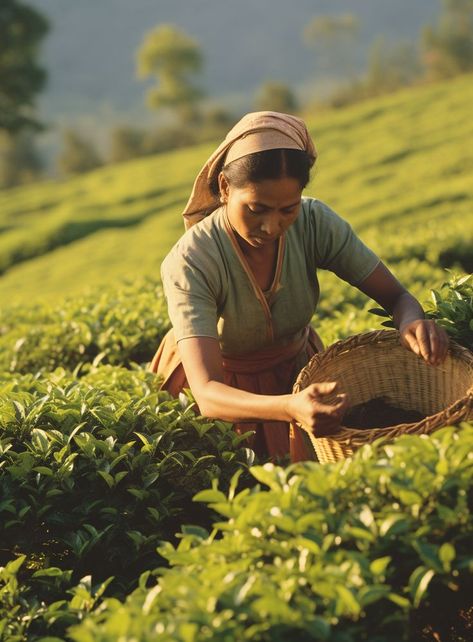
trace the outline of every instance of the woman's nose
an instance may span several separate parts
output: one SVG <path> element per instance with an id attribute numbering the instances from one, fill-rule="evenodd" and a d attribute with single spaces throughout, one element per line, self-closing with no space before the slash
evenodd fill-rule
<path id="1" fill-rule="evenodd" d="M 265 233 L 266 235 L 271 236 L 276 236 L 279 232 L 280 224 L 279 215 L 276 214 L 266 215 L 261 224 L 261 231 Z"/>

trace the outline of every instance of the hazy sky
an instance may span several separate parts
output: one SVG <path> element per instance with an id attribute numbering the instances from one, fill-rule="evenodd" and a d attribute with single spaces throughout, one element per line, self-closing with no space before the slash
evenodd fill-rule
<path id="1" fill-rule="evenodd" d="M 438 10 L 439 0 L 297 0 L 290 3 L 282 0 L 239 0 L 233 1 L 209 0 L 29 0 L 30 4 L 43 11 L 51 21 L 51 31 L 43 46 L 43 61 L 49 73 L 49 84 L 41 103 L 49 113 L 78 113 L 93 111 L 100 105 L 108 104 L 125 111 L 142 107 L 146 83 L 135 78 L 135 54 L 146 33 L 159 23 L 174 23 L 201 43 L 205 58 L 205 67 L 200 81 L 210 95 L 250 96 L 265 79 L 281 80 L 301 90 L 312 85 L 316 69 L 315 54 L 302 42 L 302 32 L 308 21 L 316 15 L 352 12 L 359 16 L 361 28 L 359 50 L 353 54 L 359 59 L 377 34 L 383 33 L 393 38 L 416 38 L 420 25 L 432 19 Z"/>

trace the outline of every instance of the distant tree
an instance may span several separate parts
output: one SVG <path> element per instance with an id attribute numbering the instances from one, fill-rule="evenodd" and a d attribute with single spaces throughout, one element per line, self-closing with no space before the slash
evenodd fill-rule
<path id="1" fill-rule="evenodd" d="M 84 173 L 98 167 L 103 164 L 101 159 L 93 144 L 85 139 L 78 133 L 71 129 L 66 129 L 63 133 L 63 149 L 58 159 L 58 168 L 62 174 L 67 176 Z"/>
<path id="2" fill-rule="evenodd" d="M 411 43 L 407 42 L 389 43 L 383 36 L 379 36 L 373 43 L 369 52 L 367 69 L 364 75 L 348 84 L 336 90 L 331 97 L 330 102 L 332 106 L 340 107 L 369 97 L 394 91 L 403 86 L 412 84 L 422 76 L 422 69 L 417 48 Z"/>
<path id="3" fill-rule="evenodd" d="M 36 96 L 44 87 L 46 80 L 46 71 L 39 66 L 37 61 L 39 45 L 48 31 L 48 22 L 40 13 L 17 0 L 1 0 L 0 5 L 0 129 L 13 134 L 27 128 L 38 130 L 41 126 L 34 116 L 34 101 Z"/>
<path id="4" fill-rule="evenodd" d="M 129 160 L 144 155 L 145 151 L 144 146 L 144 142 L 146 134 L 144 130 L 123 126 L 115 129 L 111 132 L 111 141 L 110 158 L 111 162 L 119 162 Z"/>
<path id="5" fill-rule="evenodd" d="M 392 44 L 388 43 L 384 37 L 380 36 L 374 42 L 370 50 L 365 85 L 371 94 L 388 92 L 409 84 L 421 75 L 421 67 L 418 53 L 414 44 L 407 42 L 401 42 Z"/>
<path id="6" fill-rule="evenodd" d="M 314 49 L 316 54 L 316 60 L 320 68 L 329 73 L 348 76 L 353 76 L 354 71 L 353 60 L 353 50 L 359 31 L 359 20 L 352 14 L 344 14 L 340 15 L 325 15 L 314 18 L 306 27 L 303 32 L 303 39 L 306 45 Z"/>
<path id="7" fill-rule="evenodd" d="M 201 114 L 199 126 L 192 129 L 195 137 L 196 142 L 201 142 L 222 139 L 237 120 L 225 107 L 218 105 L 214 105 L 206 108 Z"/>
<path id="8" fill-rule="evenodd" d="M 25 129 L 14 134 L 4 131 L 0 131 L 0 189 L 7 188 L 41 179 L 43 168 L 43 163 L 35 146 L 34 137 L 32 131 Z"/>
<path id="9" fill-rule="evenodd" d="M 255 105 L 255 110 L 268 110 L 286 113 L 293 113 L 297 111 L 298 105 L 296 97 L 293 91 L 286 84 L 278 82 L 268 81 L 261 87 L 256 96 Z"/>
<path id="10" fill-rule="evenodd" d="M 194 128 L 188 126 L 176 125 L 170 125 L 157 128 L 147 133 L 143 143 L 143 150 L 145 154 L 154 154 L 192 145 L 197 142 L 197 134 Z"/>
<path id="11" fill-rule="evenodd" d="M 204 122 L 211 126 L 226 128 L 230 127 L 235 123 L 235 118 L 228 110 L 223 107 L 219 105 L 214 105 L 207 109 L 203 115 Z"/>
<path id="12" fill-rule="evenodd" d="M 443 0 L 443 10 L 435 27 L 429 26 L 425 27 L 422 34 L 423 60 L 427 70 L 428 76 L 434 79 L 447 77 L 473 70 L 473 0 Z"/>
<path id="13" fill-rule="evenodd" d="M 198 104 L 203 95 L 202 91 L 193 84 L 190 77 L 197 73 L 201 70 L 203 60 L 200 46 L 196 41 L 172 25 L 164 25 L 159 26 L 149 33 L 146 37 L 137 53 L 137 67 L 138 75 L 143 78 L 151 76 L 157 80 L 158 85 L 149 90 L 147 97 L 147 105 L 154 109 L 168 108 L 177 114 L 181 122 L 190 123 L 198 120 Z"/>

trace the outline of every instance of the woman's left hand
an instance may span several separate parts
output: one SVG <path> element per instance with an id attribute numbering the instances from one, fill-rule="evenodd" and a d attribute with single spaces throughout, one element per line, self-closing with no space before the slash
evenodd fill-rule
<path id="1" fill-rule="evenodd" d="M 444 329 L 437 325 L 434 320 L 422 319 L 418 319 L 401 325 L 399 329 L 403 345 L 432 365 L 439 365 L 446 358 L 448 347 L 448 336 Z"/>

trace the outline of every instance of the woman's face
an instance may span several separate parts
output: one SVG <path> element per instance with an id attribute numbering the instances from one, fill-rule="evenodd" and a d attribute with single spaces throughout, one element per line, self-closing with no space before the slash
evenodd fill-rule
<path id="1" fill-rule="evenodd" d="M 219 177 L 220 193 L 227 206 L 227 213 L 230 223 L 239 236 L 251 247 L 258 248 L 271 244 L 282 235 L 297 218 L 301 203 L 302 189 L 297 179 L 287 177 L 266 180 L 256 183 L 250 183 L 239 189 L 228 184 L 222 172 Z"/>

